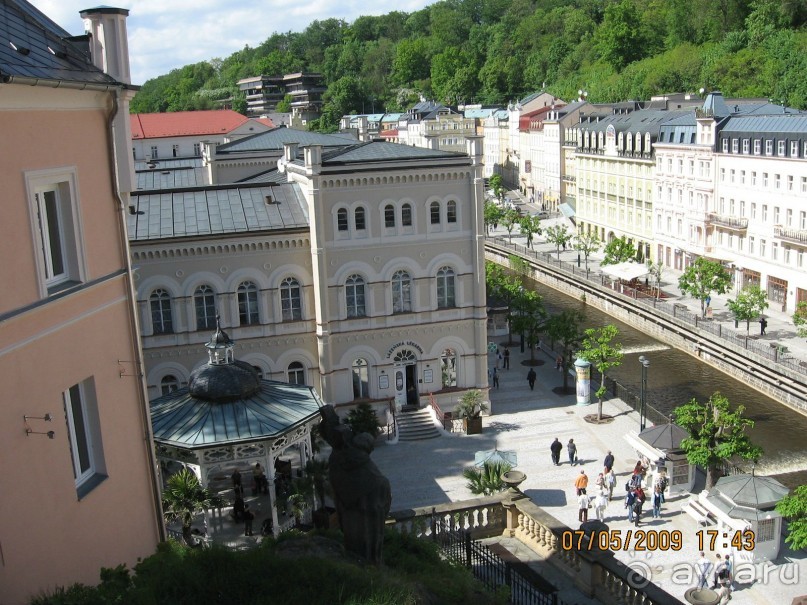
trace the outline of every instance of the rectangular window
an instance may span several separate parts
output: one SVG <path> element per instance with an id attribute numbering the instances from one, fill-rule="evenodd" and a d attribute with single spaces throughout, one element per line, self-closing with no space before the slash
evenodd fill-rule
<path id="1" fill-rule="evenodd" d="M 740 184 L 745 184 L 746 178 L 746 172 L 745 170 L 741 170 L 740 173 Z"/>
<path id="2" fill-rule="evenodd" d="M 754 155 L 759 155 L 761 151 L 761 140 L 759 139 L 755 139 L 754 142 Z"/>
<path id="3" fill-rule="evenodd" d="M 793 191 L 794 185 L 794 180 L 792 175 L 788 175 L 787 178 L 787 190 L 789 191 Z"/>
<path id="4" fill-rule="evenodd" d="M 68 435 L 76 487 L 80 498 L 90 492 L 105 476 L 106 470 L 104 462 L 97 402 L 93 379 L 90 378 L 71 387 L 62 394 L 68 429 Z"/>
<path id="5" fill-rule="evenodd" d="M 762 239 L 760 239 L 760 248 L 759 246 L 760 251 L 760 255 L 763 259 L 766 255 L 766 240 Z"/>
<path id="6" fill-rule="evenodd" d="M 742 199 L 740 202 L 740 217 L 744 217 L 746 208 L 745 207 L 745 203 Z"/>
<path id="7" fill-rule="evenodd" d="M 772 245 L 772 258 L 774 261 L 778 260 L 778 253 L 779 249 L 778 245 L 775 241 Z"/>
<path id="8" fill-rule="evenodd" d="M 756 219 L 756 210 L 757 206 L 755 202 L 752 202 L 751 205 L 751 219 L 754 220 Z"/>
<path id="9" fill-rule="evenodd" d="M 775 173 L 774 178 L 774 186 L 776 190 L 782 189 L 781 188 L 781 175 Z"/>
<path id="10" fill-rule="evenodd" d="M 722 141 L 722 152 L 724 153 L 728 153 L 729 147 L 729 140 L 725 138 Z"/>
<path id="11" fill-rule="evenodd" d="M 179 146 L 178 144 L 174 144 L 173 146 L 172 144 L 172 157 L 176 158 L 179 157 Z"/>
<path id="12" fill-rule="evenodd" d="M 151 146 L 150 149 L 150 158 L 153 159 L 158 159 L 158 150 L 157 146 Z"/>
<path id="13" fill-rule="evenodd" d="M 78 204 L 75 196 L 76 186 L 76 173 L 71 170 L 61 172 L 38 171 L 26 174 L 26 182 L 30 198 L 30 209 L 34 238 L 35 253 L 38 263 L 41 296 L 47 296 L 82 282 L 84 278 L 84 263 Z"/>
<path id="14" fill-rule="evenodd" d="M 193 146 L 193 152 L 194 156 L 199 157 L 201 156 L 201 144 L 199 143 L 194 143 Z"/>
<path id="15" fill-rule="evenodd" d="M 735 182 L 735 169 L 731 169 L 730 172 L 730 182 L 733 183 Z"/>
<path id="16" fill-rule="evenodd" d="M 695 166 L 694 160 L 689 160 L 689 174 L 690 176 L 694 176 Z"/>
<path id="17" fill-rule="evenodd" d="M 777 155 L 781 157 L 785 157 L 786 145 L 786 141 L 782 140 L 778 141 L 777 142 Z"/>
<path id="18" fill-rule="evenodd" d="M 742 153 L 744 154 L 748 154 L 749 152 L 750 140 L 748 139 L 743 139 L 742 148 Z"/>
<path id="19" fill-rule="evenodd" d="M 720 171 L 720 180 L 721 182 L 725 182 L 726 178 L 726 172 L 725 168 L 721 168 Z"/>
<path id="20" fill-rule="evenodd" d="M 778 207 L 774 207 L 773 212 L 773 221 L 774 225 L 780 225 L 780 208 Z"/>
<path id="21" fill-rule="evenodd" d="M 733 140 L 732 138 L 732 153 L 736 154 L 739 150 L 739 139 L 734 138 Z"/>
<path id="22" fill-rule="evenodd" d="M 751 174 L 751 186 L 756 186 L 757 180 L 757 175 L 756 171 L 752 171 Z"/>
<path id="23" fill-rule="evenodd" d="M 798 141 L 791 141 L 790 150 L 790 156 L 794 158 L 798 157 L 798 147 L 799 149 Z"/>
<path id="24" fill-rule="evenodd" d="M 755 239 L 753 236 L 749 237 L 749 254 L 754 254 L 755 252 Z"/>
<path id="25" fill-rule="evenodd" d="M 786 226 L 788 227 L 792 227 L 792 223 L 793 213 L 792 209 L 787 209 L 786 212 Z"/>
<path id="26" fill-rule="evenodd" d="M 766 172 L 763 173 L 762 182 L 762 186 L 763 188 L 767 188 L 768 186 L 768 173 Z"/>
<path id="27" fill-rule="evenodd" d="M 803 211 L 800 212 L 799 223 L 799 229 L 803 230 L 807 228 L 807 212 Z"/>
<path id="28" fill-rule="evenodd" d="M 765 155 L 769 156 L 773 155 L 773 140 L 765 140 Z"/>
<path id="29" fill-rule="evenodd" d="M 772 541 L 775 537 L 776 519 L 763 519 L 758 521 L 757 531 L 755 535 L 757 541 L 760 542 Z"/>
<path id="30" fill-rule="evenodd" d="M 768 208 L 767 204 L 763 204 L 762 207 L 762 212 L 761 219 L 763 222 L 767 222 L 768 218 Z"/>

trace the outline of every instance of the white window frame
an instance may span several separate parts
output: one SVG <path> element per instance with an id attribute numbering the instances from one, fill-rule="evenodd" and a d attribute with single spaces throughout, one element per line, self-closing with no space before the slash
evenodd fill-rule
<path id="1" fill-rule="evenodd" d="M 71 457 L 76 487 L 80 498 L 92 490 L 106 475 L 95 387 L 93 378 L 89 378 L 63 391 L 63 399 Z"/>
<path id="2" fill-rule="evenodd" d="M 75 166 L 66 168 L 31 171 L 25 173 L 26 188 L 29 201 L 29 212 L 32 234 L 32 240 L 36 262 L 40 294 L 42 298 L 62 290 L 71 283 L 81 283 L 87 280 L 87 269 L 84 248 L 84 241 L 77 173 Z M 61 273 L 53 275 L 53 269 L 48 250 L 51 244 L 46 223 L 42 223 L 42 228 L 39 219 L 46 192 L 54 192 L 56 197 L 56 211 L 59 231 L 63 268 Z"/>

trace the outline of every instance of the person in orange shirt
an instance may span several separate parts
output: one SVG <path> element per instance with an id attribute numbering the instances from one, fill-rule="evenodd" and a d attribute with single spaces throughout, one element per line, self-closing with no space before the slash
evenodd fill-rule
<path id="1" fill-rule="evenodd" d="M 576 492 L 578 496 L 584 493 L 580 490 L 586 490 L 588 483 L 588 477 L 583 469 L 580 473 L 575 481 Z"/>

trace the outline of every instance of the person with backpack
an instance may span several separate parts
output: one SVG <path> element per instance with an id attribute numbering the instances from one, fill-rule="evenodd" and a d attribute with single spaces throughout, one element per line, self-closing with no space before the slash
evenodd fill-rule
<path id="1" fill-rule="evenodd" d="M 635 496 L 633 504 L 633 519 L 635 527 L 638 527 L 640 519 L 642 513 L 642 509 L 645 499 L 644 493 L 641 488 L 637 488 L 634 493 Z"/>
<path id="2" fill-rule="evenodd" d="M 628 521 L 633 523 L 634 517 L 634 510 L 633 506 L 636 498 L 634 491 L 628 486 L 625 501 L 625 507 L 628 511 Z"/>

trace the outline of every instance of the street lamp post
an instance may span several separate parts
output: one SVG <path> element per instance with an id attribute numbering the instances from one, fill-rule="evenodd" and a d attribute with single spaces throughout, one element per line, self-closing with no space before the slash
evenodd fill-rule
<path id="1" fill-rule="evenodd" d="M 647 372 L 650 362 L 646 357 L 640 355 L 639 360 L 642 367 L 641 370 L 641 386 L 640 409 L 640 432 L 645 430 L 646 426 L 645 406 L 647 382 Z"/>

